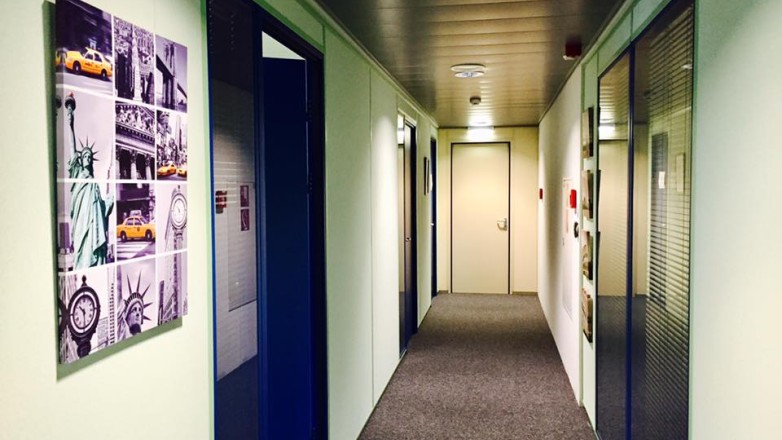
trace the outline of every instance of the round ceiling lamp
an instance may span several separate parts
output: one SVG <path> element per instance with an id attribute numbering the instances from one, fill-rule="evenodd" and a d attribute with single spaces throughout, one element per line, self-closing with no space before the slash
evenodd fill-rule
<path id="1" fill-rule="evenodd" d="M 451 67 L 451 69 L 454 73 L 457 78 L 471 78 L 484 76 L 486 72 L 486 66 L 481 64 L 471 63 L 467 63 L 463 64 L 458 64 Z"/>

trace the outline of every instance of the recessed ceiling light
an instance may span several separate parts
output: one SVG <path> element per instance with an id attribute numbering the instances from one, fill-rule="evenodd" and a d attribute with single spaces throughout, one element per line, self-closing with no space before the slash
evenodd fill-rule
<path id="1" fill-rule="evenodd" d="M 479 77 L 485 75 L 486 70 L 486 66 L 481 64 L 469 63 L 464 64 L 458 64 L 451 67 L 451 69 L 455 74 L 456 78 L 470 78 Z"/>

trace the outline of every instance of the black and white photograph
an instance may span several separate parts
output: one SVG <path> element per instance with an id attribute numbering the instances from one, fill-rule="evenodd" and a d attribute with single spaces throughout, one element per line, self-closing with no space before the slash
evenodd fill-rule
<path id="1" fill-rule="evenodd" d="M 56 91 L 55 104 L 57 123 L 58 150 L 57 161 L 57 176 L 61 178 L 106 180 L 112 177 L 114 165 L 113 156 L 114 136 L 112 110 L 113 104 L 112 98 L 80 91 L 67 87 L 58 87 Z"/>
<path id="2" fill-rule="evenodd" d="M 250 227 L 250 216 L 249 209 L 241 209 L 240 215 L 241 221 L 241 231 L 249 231 Z"/>
<path id="3" fill-rule="evenodd" d="M 58 322 L 59 358 L 60 363 L 71 363 L 98 351 L 113 343 L 110 339 L 111 331 L 110 304 L 109 297 L 114 288 L 114 266 L 107 266 L 68 273 L 58 276 L 58 293 L 57 300 Z"/>
<path id="4" fill-rule="evenodd" d="M 154 105 L 154 64 L 155 58 L 154 35 L 150 32 L 114 16 L 114 58 L 115 62 L 114 77 L 114 83 L 118 97 Z"/>
<path id="5" fill-rule="evenodd" d="M 122 183 L 117 185 L 117 224 L 116 228 L 117 246 L 117 260 L 119 261 L 137 258 L 155 254 L 156 231 L 155 216 L 155 200 L 154 185 L 137 183 Z"/>
<path id="6" fill-rule="evenodd" d="M 582 198 L 581 202 L 582 208 L 582 212 L 584 219 L 593 219 L 593 205 L 594 183 L 594 172 L 587 170 L 583 170 L 581 174 L 581 182 Z"/>
<path id="7" fill-rule="evenodd" d="M 187 314 L 187 276 L 186 272 L 187 262 L 187 252 L 175 252 L 177 253 L 168 254 L 157 258 L 157 267 L 158 281 L 157 292 L 158 310 L 157 314 L 158 318 L 158 324 L 162 324 L 181 317 Z"/>
<path id="8" fill-rule="evenodd" d="M 240 185 L 240 207 L 249 207 L 249 185 Z"/>
<path id="9" fill-rule="evenodd" d="M 87 89 L 109 95 L 113 95 L 114 62 L 112 52 L 112 18 L 110 14 L 78 0 L 58 0 L 56 10 L 56 29 L 55 66 L 57 70 L 56 83 Z"/>
<path id="10" fill-rule="evenodd" d="M 594 137 L 593 133 L 594 129 L 593 127 L 594 121 L 594 107 L 590 107 L 582 113 L 581 126 L 581 132 L 582 158 L 588 158 L 594 156 Z"/>
<path id="11" fill-rule="evenodd" d="M 155 89 L 155 101 L 158 106 L 187 113 L 187 47 L 157 35 L 155 40 L 156 52 L 156 70 L 154 83 Z"/>
<path id="12" fill-rule="evenodd" d="M 116 101 L 115 107 L 116 159 L 116 178 L 122 180 L 154 180 L 156 167 L 155 138 L 155 111 L 145 106 Z"/>
<path id="13" fill-rule="evenodd" d="M 114 198 L 113 185 L 106 183 L 76 182 L 57 183 L 57 269 L 61 272 L 65 272 L 108 264 L 115 261 L 116 241 L 113 234 L 116 214 L 114 208 Z"/>
<path id="14" fill-rule="evenodd" d="M 590 232 L 586 231 L 581 234 L 581 251 L 582 273 L 589 280 L 593 280 L 593 251 L 592 236 Z"/>
<path id="15" fill-rule="evenodd" d="M 160 235 L 157 240 L 158 254 L 185 249 L 187 245 L 187 216 L 188 212 L 187 199 L 187 186 L 181 183 L 171 182 L 163 183 L 161 182 L 156 185 L 157 225 L 157 229 Z"/>
<path id="16" fill-rule="evenodd" d="M 157 178 L 160 180 L 172 180 L 183 181 L 187 180 L 187 123 L 185 115 L 177 112 L 162 110 L 157 110 L 156 146 L 158 163 Z"/>
<path id="17" fill-rule="evenodd" d="M 156 261 L 153 257 L 146 259 L 125 264 L 121 264 L 116 267 L 116 298 L 111 305 L 114 313 L 116 326 L 116 338 L 117 342 L 131 337 L 139 333 L 150 329 L 156 326 L 158 320 L 156 298 Z"/>

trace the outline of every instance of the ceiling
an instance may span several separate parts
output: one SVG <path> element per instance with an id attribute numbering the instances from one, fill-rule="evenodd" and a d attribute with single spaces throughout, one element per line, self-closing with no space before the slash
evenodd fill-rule
<path id="1" fill-rule="evenodd" d="M 435 117 L 441 127 L 464 127 L 481 124 L 499 126 L 536 125 L 566 79 L 575 62 L 563 60 L 566 41 L 579 38 L 585 50 L 622 0 L 316 0 L 327 10 Z M 461 63 L 478 63 L 486 65 L 486 76 L 464 79 L 455 78 L 450 67 Z M 474 106 L 469 103 L 470 96 L 481 96 L 481 104 Z"/>

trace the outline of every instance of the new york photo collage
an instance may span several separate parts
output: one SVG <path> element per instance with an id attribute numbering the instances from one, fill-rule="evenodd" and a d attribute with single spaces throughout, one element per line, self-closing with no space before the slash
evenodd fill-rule
<path id="1" fill-rule="evenodd" d="M 185 315 L 187 311 L 187 61 L 187 47 L 78 0 L 57 0 L 54 62 L 56 79 L 55 100 L 57 147 L 56 186 L 57 210 L 58 330 L 60 363 L 71 363 L 106 347 Z"/>

